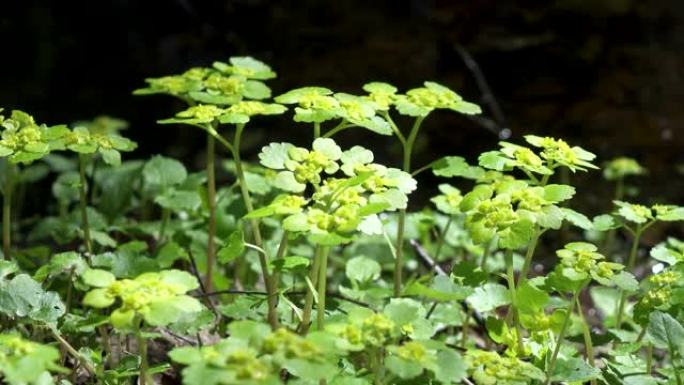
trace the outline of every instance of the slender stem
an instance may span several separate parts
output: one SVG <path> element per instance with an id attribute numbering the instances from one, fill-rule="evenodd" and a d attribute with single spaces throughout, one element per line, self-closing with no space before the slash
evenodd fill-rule
<path id="1" fill-rule="evenodd" d="M 323 247 L 320 258 L 318 285 L 317 323 L 317 327 L 319 331 L 323 330 L 324 326 L 325 310 L 326 305 L 327 277 L 327 264 L 329 251 L 329 247 Z"/>
<path id="2" fill-rule="evenodd" d="M 627 272 L 632 272 L 633 269 L 636 262 L 636 258 L 639 244 L 642 233 L 645 226 L 638 227 L 634 233 L 634 237 L 629 256 L 627 267 Z M 619 329 L 621 326 L 623 319 L 623 315 L 626 304 L 627 298 L 627 293 L 621 290 L 621 293 L 616 316 L 616 327 Z"/>
<path id="3" fill-rule="evenodd" d="M 274 261 L 280 261 L 284 256 L 288 247 L 289 239 L 289 235 L 288 231 L 283 231 L 281 239 Z M 278 288 L 280 280 L 280 275 L 277 271 L 272 274 L 271 281 L 275 288 Z"/>
<path id="4" fill-rule="evenodd" d="M 603 251 L 610 260 L 610 252 L 612 251 L 615 238 L 616 234 L 616 229 L 611 229 L 607 234 L 605 240 L 603 244 Z M 619 178 L 616 182 L 614 197 L 613 201 L 618 200 L 622 200 L 624 195 L 624 178 Z"/>
<path id="5" fill-rule="evenodd" d="M 5 162 L 5 178 L 3 200 L 3 252 L 5 260 L 11 260 L 11 212 L 12 194 L 14 187 L 14 177 L 15 167 L 6 157 Z"/>
<path id="6" fill-rule="evenodd" d="M 439 256 L 445 242 L 445 239 L 448 231 L 453 221 L 453 216 L 450 216 L 444 228 L 440 234 L 440 235 L 437 246 L 436 247 L 434 258 L 435 261 L 438 261 Z"/>
<path id="7" fill-rule="evenodd" d="M 321 136 L 321 131 L 320 122 L 315 122 L 314 125 L 313 134 L 315 140 Z"/>
<path id="8" fill-rule="evenodd" d="M 159 245 L 163 244 L 165 237 L 166 229 L 167 229 L 170 218 L 171 210 L 165 207 L 162 210 L 162 219 L 159 232 L 158 241 L 158 245 Z M 209 273 L 209 269 L 208 267 L 208 271 Z"/>
<path id="9" fill-rule="evenodd" d="M 552 375 L 555 368 L 556 363 L 559 352 L 568 327 L 572 312 L 574 311 L 575 304 L 578 300 L 579 295 L 582 289 L 576 290 L 571 301 L 569 306 L 558 336 L 549 364 L 546 371 L 546 378 L 545 385 L 550 384 Z"/>
<path id="10" fill-rule="evenodd" d="M 399 214 L 396 241 L 396 250 L 394 274 L 394 296 L 396 297 L 401 296 L 403 268 L 403 249 L 406 213 L 406 209 L 400 209 Z M 405 141 L 402 141 L 403 149 L 403 171 L 409 173 L 411 168 L 411 159 L 413 147 L 419 130 L 424 118 L 425 117 L 418 117 L 415 121 L 408 137 Z M 399 132 L 398 128 L 395 132 Z"/>
<path id="11" fill-rule="evenodd" d="M 668 344 L 668 348 L 670 355 L 670 360 L 675 377 L 677 385 L 682 385 L 681 374 L 679 368 L 677 368 L 675 357 L 676 351 L 677 351 L 673 343 L 673 336 L 671 335 L 672 331 L 666 327 L 665 330 Z M 651 348 L 652 351 L 652 345 Z"/>
<path id="12" fill-rule="evenodd" d="M 650 376 L 652 374 L 653 364 L 653 344 L 650 342 L 647 343 L 646 352 L 646 374 Z"/>
<path id="13" fill-rule="evenodd" d="M 522 329 L 519 321 L 517 307 L 517 297 L 513 264 L 513 253 L 512 249 L 507 249 L 505 255 L 505 260 L 507 272 L 507 278 L 511 300 L 511 306 L 509 309 L 509 314 L 511 317 L 516 331 L 517 337 L 518 351 L 523 352 L 524 350 L 522 338 Z"/>
<path id="14" fill-rule="evenodd" d="M 148 373 L 147 340 L 142 335 L 141 326 L 137 326 L 136 333 L 138 344 L 138 350 L 140 357 L 140 365 L 139 369 L 140 373 L 139 380 L 139 385 L 146 385 L 147 383 L 154 384 L 148 377 Z"/>
<path id="15" fill-rule="evenodd" d="M 529 272 L 539 238 L 541 234 L 538 227 L 535 230 L 534 235 L 529 244 L 527 249 L 524 262 L 520 272 L 520 275 L 518 279 L 518 286 L 527 280 L 527 276 Z"/>
<path id="16" fill-rule="evenodd" d="M 207 253 L 207 264 L 205 280 L 205 286 L 207 290 L 211 291 L 213 287 L 213 271 L 215 263 L 215 257 L 216 247 L 215 243 L 216 225 L 216 190 L 215 167 L 215 139 L 211 134 L 207 134 L 207 141 L 206 145 L 207 157 L 206 163 L 207 179 L 207 203 L 209 214 Z"/>
<path id="17" fill-rule="evenodd" d="M 582 307 L 581 302 L 577 296 L 576 303 L 577 311 L 579 315 L 583 331 L 583 335 L 585 346 L 585 352 L 587 361 L 590 366 L 595 367 L 594 351 L 593 347 L 593 343 L 591 337 L 591 332 L 589 324 L 586 321 Z M 591 379 L 591 385 L 596 385 L 596 379 Z"/>
<path id="18" fill-rule="evenodd" d="M 394 133 L 400 141 L 403 147 L 406 143 L 406 139 L 402 132 L 399 129 L 387 111 L 384 111 L 382 114 L 383 116 L 390 126 Z"/>
<path id="19" fill-rule="evenodd" d="M 89 222 L 87 212 L 87 183 L 85 171 L 87 158 L 85 154 L 79 154 L 79 168 L 80 182 L 79 191 L 81 215 L 82 227 L 86 249 L 88 254 L 92 254 L 92 246 L 90 234 Z"/>
<path id="20" fill-rule="evenodd" d="M 349 123 L 345 124 L 344 120 L 343 122 L 342 122 L 338 125 L 330 130 L 321 137 L 326 138 L 330 138 L 340 132 L 347 129 L 348 128 L 353 127 L 356 125 Z"/>
<path id="21" fill-rule="evenodd" d="M 237 124 L 236 131 L 232 149 L 232 153 L 235 163 L 235 167 L 243 202 L 248 213 L 251 213 L 254 209 L 244 174 L 240 151 L 241 139 L 244 128 L 244 124 Z M 279 321 L 277 315 L 277 297 L 276 288 L 273 283 L 268 267 L 268 259 L 265 252 L 258 252 L 259 260 L 266 290 L 268 294 L 267 302 L 268 304 L 268 322 L 274 330 L 278 328 Z M 250 221 L 250 225 L 253 235 L 255 245 L 263 250 L 263 242 L 259 226 L 259 221 L 253 217 Z"/>
<path id="22" fill-rule="evenodd" d="M 384 368 L 382 364 L 382 353 L 381 348 L 374 348 L 368 352 L 370 364 L 372 371 L 373 371 L 374 381 L 373 380 L 374 385 L 380 385 L 384 384 Z"/>
<path id="23" fill-rule="evenodd" d="M 496 246 L 497 242 L 496 236 L 495 238 L 490 241 L 490 243 L 486 244 L 485 245 L 483 249 L 483 254 L 480 263 L 480 267 L 482 271 L 486 271 L 486 266 L 489 256 L 492 252 Z"/>
<path id="24" fill-rule="evenodd" d="M 299 329 L 301 334 L 306 334 L 310 326 L 311 316 L 313 305 L 313 291 L 309 289 L 307 284 L 307 287 L 301 325 Z M 311 283 L 315 286 L 318 280 L 322 250 L 323 246 L 317 246 L 314 252 L 313 260 L 309 276 Z"/>
<path id="25" fill-rule="evenodd" d="M 96 371 L 94 367 L 65 339 L 59 334 L 56 330 L 50 329 L 51 334 L 60 344 L 60 345 L 66 349 L 66 351 L 79 361 L 84 368 L 92 375 L 96 375 Z"/>

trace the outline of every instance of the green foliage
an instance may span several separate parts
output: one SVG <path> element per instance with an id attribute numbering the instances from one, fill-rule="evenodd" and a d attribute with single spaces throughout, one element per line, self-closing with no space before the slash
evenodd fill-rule
<path id="1" fill-rule="evenodd" d="M 268 65 L 250 57 L 233 57 L 208 67 L 194 67 L 180 74 L 151 79 L 135 94 L 169 94 L 187 105 L 160 122 L 196 126 L 208 134 L 206 172 L 164 156 L 124 161 L 121 154 L 136 149 L 136 144 L 122 135 L 126 121 L 104 116 L 65 127 L 40 125 L 22 111 L 0 116 L 0 157 L 6 158 L 2 182 L 6 214 L 25 200 L 14 184 L 49 186 L 55 203 L 45 202 L 45 217 L 5 216 L 18 224 L 12 231 L 5 220 L 5 233 L 17 237 L 0 262 L 0 375 L 6 384 L 70 384 L 61 374 L 71 371 L 78 384 L 124 385 L 180 381 L 186 385 L 239 384 L 329 384 L 334 385 L 407 384 L 547 385 L 554 383 L 603 385 L 632 384 L 681 384 L 684 349 L 684 242 L 672 237 L 659 244 L 658 234 L 671 234 L 684 218 L 684 207 L 649 201 L 650 206 L 623 201 L 625 177 L 645 174 L 647 170 L 630 158 L 616 158 L 605 165 L 604 178 L 615 183 L 614 210 L 589 218 L 572 205 L 573 198 L 587 196 L 593 210 L 600 209 L 599 196 L 575 186 L 572 173 L 597 169 L 595 154 L 557 138 L 528 135 L 479 154 L 477 166 L 460 156 L 444 156 L 417 169 L 411 168 L 413 152 L 423 120 L 434 110 L 444 109 L 470 115 L 482 110 L 445 86 L 431 81 L 403 93 L 389 83 L 369 82 L 362 87 L 365 94 L 340 93 L 323 87 L 299 87 L 271 99 L 272 91 L 264 82 L 277 76 Z M 241 143 L 251 147 L 260 136 L 243 136 L 247 123 L 285 113 L 292 105 L 295 121 L 313 125 L 312 144 L 265 142 L 256 162 L 243 158 Z M 374 151 L 356 144 L 344 149 L 331 137 L 353 126 L 383 135 L 395 136 L 402 149 L 401 170 L 375 162 Z M 419 186 L 430 200 L 423 209 L 409 199 L 427 169 L 440 180 L 430 187 L 425 179 Z M 662 231 L 641 235 L 658 222 Z M 648 259 L 640 248 L 655 244 Z M 229 136 L 222 129 L 224 125 L 234 126 Z"/>
<path id="2" fill-rule="evenodd" d="M 59 148 L 61 139 L 69 132 L 68 128 L 62 125 L 49 127 L 44 124 L 37 124 L 32 116 L 20 110 L 13 110 L 9 117 L 0 114 L 0 126 L 2 130 L 0 142 L 0 156 L 9 158 L 12 163 L 23 163 L 27 164 L 43 157 L 55 149 Z"/>
<path id="3" fill-rule="evenodd" d="M 52 384 L 53 380 L 50 372 L 61 373 L 66 371 L 58 364 L 59 356 L 59 351 L 53 347 L 37 343 L 24 339 L 16 334 L 0 334 L 0 373 L 5 381 L 11 385 L 38 384 Z"/>
<path id="4" fill-rule="evenodd" d="M 112 312 L 109 318 L 113 326 L 118 329 L 130 330 L 138 327 L 137 323 L 141 318 L 150 326 L 164 326 L 178 321 L 183 314 L 199 312 L 202 308 L 201 304 L 195 299 L 185 294 L 199 286 L 197 280 L 187 272 L 176 270 L 166 270 L 158 272 L 142 274 L 134 279 L 116 280 L 114 275 L 106 271 L 94 269 L 84 272 L 84 282 L 90 286 L 95 288 L 87 293 L 83 300 L 83 304 L 96 308 L 106 308 L 112 306 L 118 298 L 121 302 L 120 306 Z"/>

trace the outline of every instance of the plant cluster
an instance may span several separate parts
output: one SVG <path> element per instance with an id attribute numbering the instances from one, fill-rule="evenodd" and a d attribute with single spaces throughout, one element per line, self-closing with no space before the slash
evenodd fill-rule
<path id="1" fill-rule="evenodd" d="M 684 242 L 672 236 L 645 253 L 644 235 L 654 228 L 669 229 L 684 220 L 684 208 L 659 202 L 638 203 L 638 190 L 626 180 L 648 173 L 635 159 L 619 158 L 607 162 L 602 175 L 615 189 L 603 214 L 590 217 L 572 208 L 575 175 L 599 169 L 595 154 L 561 139 L 531 135 L 480 154 L 475 165 L 458 156 L 447 156 L 421 167 L 413 166 L 413 152 L 426 118 L 438 109 L 472 116 L 482 110 L 445 86 L 432 81 L 402 93 L 390 83 L 370 82 L 356 96 L 317 86 L 298 87 L 274 97 L 265 82 L 277 75 L 268 65 L 250 57 L 235 57 L 174 75 L 149 79 L 136 95 L 167 94 L 186 104 L 158 123 L 201 130 L 206 139 L 206 168 L 189 171 L 180 161 L 159 155 L 146 159 L 121 159 L 137 145 L 123 134 L 127 122 L 107 116 L 68 125 L 41 125 L 22 110 L 0 115 L 3 207 L 3 259 L 0 263 L 0 379 L 12 385 L 174 383 L 189 385 L 286 384 L 376 385 L 409 384 L 545 385 L 550 384 L 684 384 Z M 257 159 L 243 159 L 242 143 L 255 121 L 291 114 L 293 122 L 310 126 L 313 138 L 305 143 L 264 143 Z M 401 147 L 401 160 L 378 162 L 371 150 L 358 145 L 343 149 L 333 137 L 361 127 Z M 20 216 L 26 187 L 44 179 L 51 184 L 52 199 L 41 218 Z M 409 198 L 419 189 L 433 194 L 430 205 L 418 210 Z M 427 171 L 442 179 L 434 190 L 417 182 Z"/>

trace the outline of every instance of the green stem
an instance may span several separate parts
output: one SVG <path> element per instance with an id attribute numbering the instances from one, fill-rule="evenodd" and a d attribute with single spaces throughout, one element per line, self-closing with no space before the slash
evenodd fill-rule
<path id="1" fill-rule="evenodd" d="M 340 124 L 330 130 L 321 137 L 326 138 L 330 138 L 340 132 L 347 129 L 348 128 L 353 127 L 356 125 L 349 123 L 341 122 Z"/>
<path id="2" fill-rule="evenodd" d="M 507 249 L 505 253 L 505 260 L 507 272 L 507 279 L 511 301 L 511 306 L 509 310 L 509 314 L 511 317 L 506 318 L 511 318 L 516 331 L 517 337 L 518 351 L 523 353 L 524 349 L 522 338 L 522 329 L 519 320 L 517 308 L 517 298 L 513 262 L 513 253 L 512 249 Z"/>
<path id="3" fill-rule="evenodd" d="M 314 139 L 320 138 L 321 134 L 320 122 L 315 122 L 314 125 L 313 129 L 313 133 Z"/>
<path id="4" fill-rule="evenodd" d="M 483 250 L 483 254 L 480 263 L 480 267 L 482 271 L 486 271 L 486 266 L 489 256 L 497 245 L 497 240 L 495 236 L 489 243 L 484 246 Z"/>
<path id="5" fill-rule="evenodd" d="M 5 260 L 11 260 L 11 212 L 12 194 L 14 187 L 14 177 L 15 167 L 6 157 L 5 162 L 5 179 L 3 199 L 3 252 Z"/>
<path id="6" fill-rule="evenodd" d="M 527 249 L 524 262 L 520 272 L 520 275 L 518 281 L 518 287 L 527 280 L 527 276 L 529 272 L 534 255 L 538 242 L 539 238 L 541 234 L 538 227 L 537 227 Z"/>
<path id="7" fill-rule="evenodd" d="M 611 229 L 607 234 L 605 240 L 603 244 L 603 251 L 606 256 L 610 258 L 610 254 L 612 250 L 616 234 L 616 229 Z M 622 200 L 624 195 L 624 178 L 619 178 L 616 182 L 615 190 L 614 195 L 614 200 Z"/>
<path id="8" fill-rule="evenodd" d="M 646 352 L 646 374 L 650 376 L 652 374 L 653 362 L 653 344 L 650 342 L 647 343 Z"/>
<path id="9" fill-rule="evenodd" d="M 244 174 L 240 151 L 241 139 L 244 128 L 244 124 L 238 124 L 236 127 L 235 137 L 232 147 L 232 153 L 243 202 L 248 213 L 254 211 L 253 205 Z M 268 266 L 268 258 L 264 252 L 259 252 L 259 261 L 267 294 L 268 312 L 267 318 L 269 323 L 274 330 L 278 328 L 279 321 L 277 315 L 277 298 L 276 287 L 274 286 Z M 259 221 L 255 218 L 250 218 L 250 225 L 254 240 L 254 244 L 264 251 L 262 237 L 260 232 Z"/>
<path id="10" fill-rule="evenodd" d="M 309 330 L 311 319 L 311 315 L 313 307 L 314 294 L 307 284 L 307 287 L 301 325 L 299 329 L 301 334 L 306 334 Z M 315 288 L 319 274 L 321 257 L 323 246 L 317 246 L 315 250 L 309 275 L 309 279 Z"/>
<path id="11" fill-rule="evenodd" d="M 394 296 L 396 297 L 401 296 L 403 268 L 403 249 L 406 214 L 406 209 L 401 209 L 399 213 L 396 242 L 396 250 L 394 274 Z M 424 117 L 417 117 L 408 136 L 405 141 L 402 141 L 403 149 L 403 171 L 409 173 L 411 168 L 411 160 L 413 148 L 418 133 Z M 398 128 L 395 132 L 399 132 Z"/>
<path id="12" fill-rule="evenodd" d="M 158 239 L 158 245 L 159 245 L 163 244 L 167 227 L 168 227 L 168 223 L 170 219 L 170 215 L 171 213 L 169 209 L 165 207 L 165 208 L 162 209 L 162 222 L 161 222 L 159 234 Z"/>
<path id="13" fill-rule="evenodd" d="M 546 378 L 545 385 L 550 384 L 553 373 L 561 346 L 567 330 L 571 316 L 574 310 L 575 304 L 578 300 L 579 295 L 582 289 L 576 290 L 571 301 L 569 306 L 558 336 L 549 364 L 546 371 Z"/>
<path id="14" fill-rule="evenodd" d="M 384 384 L 384 368 L 382 364 L 382 353 L 381 348 L 374 348 L 368 352 L 370 363 L 371 368 L 373 372 L 374 382 L 373 380 L 374 385 L 380 385 Z"/>
<path id="15" fill-rule="evenodd" d="M 207 253 L 207 264 L 205 280 L 205 288 L 210 292 L 213 288 L 213 272 L 215 261 L 216 246 L 215 244 L 216 222 L 216 190 L 215 167 L 215 141 L 212 135 L 208 133 L 206 146 L 207 156 L 206 164 L 207 178 L 207 203 L 209 214 Z"/>
<path id="16" fill-rule="evenodd" d="M 320 332 L 324 329 L 324 325 L 326 302 L 327 280 L 327 264 L 329 251 L 329 247 L 323 247 L 320 258 L 319 274 L 318 281 L 318 286 L 317 323 L 317 327 Z"/>
<path id="17" fill-rule="evenodd" d="M 639 244 L 642 233 L 645 226 L 640 226 L 642 227 L 638 227 L 634 233 L 634 237 L 630 252 L 626 271 L 631 272 L 634 268 L 636 262 L 636 258 Z M 619 329 L 621 326 L 623 319 L 624 310 L 626 305 L 627 297 L 627 293 L 621 290 L 620 300 L 618 306 L 616 317 L 616 327 Z"/>
<path id="18" fill-rule="evenodd" d="M 593 347 L 593 343 L 591 337 L 591 332 L 589 324 L 586 321 L 582 307 L 581 302 L 577 296 L 576 303 L 577 311 L 579 315 L 581 324 L 582 326 L 586 357 L 587 361 L 590 366 L 595 367 L 594 351 Z M 597 383 L 595 379 L 591 379 L 591 385 L 596 385 Z"/>
<path id="19" fill-rule="evenodd" d="M 673 344 L 674 337 L 671 334 L 672 330 L 665 328 L 666 335 L 668 344 L 668 348 L 670 355 L 670 360 L 675 377 L 677 385 L 682 385 L 682 381 L 680 372 L 679 367 L 678 369 L 676 365 L 675 354 L 677 348 Z M 652 345 L 651 348 L 652 351 Z"/>
<path id="20" fill-rule="evenodd" d="M 440 236 L 436 248 L 435 252 L 434 257 L 433 257 L 435 261 L 438 261 L 441 251 L 445 242 L 446 235 L 453 221 L 453 216 L 450 216 L 444 228 L 440 234 Z"/>
<path id="21" fill-rule="evenodd" d="M 139 369 L 140 373 L 139 380 L 139 385 L 146 385 L 148 382 L 153 385 L 153 381 L 150 380 L 148 376 L 148 366 L 147 340 L 142 336 L 141 327 L 139 324 L 136 329 L 136 335 L 138 343 L 138 350 L 140 358 L 140 365 Z"/>
<path id="22" fill-rule="evenodd" d="M 86 154 L 79 154 L 79 167 L 80 183 L 79 190 L 80 204 L 82 228 L 86 249 L 88 254 L 92 254 L 92 246 L 90 234 L 89 222 L 87 212 L 87 194 L 86 189 L 87 183 L 85 171 L 86 165 Z"/>
<path id="23" fill-rule="evenodd" d="M 282 237 L 278 247 L 274 261 L 280 261 L 284 256 L 288 247 L 289 239 L 289 235 L 288 231 L 283 231 Z M 271 281 L 275 288 L 279 287 L 280 278 L 280 274 L 276 272 L 273 272 Z"/>

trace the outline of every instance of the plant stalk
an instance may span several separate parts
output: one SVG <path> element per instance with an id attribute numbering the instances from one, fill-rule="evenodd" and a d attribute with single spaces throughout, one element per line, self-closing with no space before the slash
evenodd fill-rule
<path id="1" fill-rule="evenodd" d="M 244 124 L 237 124 L 236 131 L 232 149 L 232 153 L 235 163 L 236 172 L 244 205 L 248 213 L 251 213 L 254 209 L 244 174 L 240 151 L 241 139 L 244 128 Z M 259 252 L 258 254 L 266 291 L 268 294 L 267 302 L 268 306 L 268 321 L 273 330 L 277 329 L 279 324 L 277 313 L 277 295 L 275 286 L 268 268 L 268 260 L 267 255 L 263 252 Z M 253 235 L 255 245 L 263 250 L 263 242 L 259 226 L 259 221 L 254 218 L 250 218 L 250 225 Z"/>
<path id="2" fill-rule="evenodd" d="M 538 242 L 539 238 L 541 234 L 538 227 L 534 229 L 535 231 L 534 235 L 529 244 L 527 249 L 524 262 L 520 272 L 520 275 L 518 279 L 518 287 L 527 280 L 527 276 L 529 272 L 534 255 Z"/>
<path id="3" fill-rule="evenodd" d="M 79 154 L 79 171 L 80 181 L 79 192 L 82 228 L 86 249 L 89 255 L 92 255 L 92 244 L 90 234 L 89 222 L 87 212 L 87 189 L 86 191 L 87 181 L 85 172 L 86 166 L 86 154 Z"/>
<path id="4" fill-rule="evenodd" d="M 631 272 L 634 268 L 640 240 L 643 231 L 643 227 L 641 227 L 636 229 L 634 233 L 634 237 L 630 252 L 626 271 Z M 616 317 L 616 327 L 619 329 L 621 326 L 623 320 L 623 316 L 626 304 L 627 298 L 627 293 L 621 290 L 620 300 L 618 306 Z"/>
<path id="5" fill-rule="evenodd" d="M 326 305 L 327 277 L 327 264 L 328 260 L 329 248 L 327 247 L 323 247 L 320 258 L 319 274 L 318 281 L 318 285 L 317 324 L 318 331 L 322 331 L 324 327 L 325 309 Z"/>
<path id="6" fill-rule="evenodd" d="M 553 374 L 560 349 L 563 340 L 568 327 L 571 316 L 574 310 L 575 304 L 578 300 L 579 295 L 583 288 L 579 288 L 581 289 L 576 290 L 571 301 L 569 306 L 558 336 L 549 364 L 546 371 L 546 376 L 545 385 L 549 385 Z"/>
<path id="7" fill-rule="evenodd" d="M 403 271 L 403 252 L 404 236 L 406 216 L 406 209 L 401 209 L 399 212 L 396 241 L 396 250 L 394 274 L 394 296 L 397 297 L 401 296 Z M 403 171 L 409 173 L 411 169 L 411 160 L 413 148 L 420 127 L 424 118 L 419 116 L 415 121 L 409 135 L 404 142 L 402 140 L 403 154 Z"/>
<path id="8" fill-rule="evenodd" d="M 585 353 L 588 364 L 592 367 L 595 367 L 595 359 L 590 327 L 585 318 L 581 303 L 578 296 L 576 302 L 577 311 L 579 315 L 582 326 L 583 336 L 584 341 L 585 345 Z M 596 385 L 597 383 L 595 379 L 590 380 L 591 385 Z"/>
<path id="9" fill-rule="evenodd" d="M 453 216 L 450 216 L 444 228 L 440 234 L 440 235 L 435 251 L 434 260 L 437 261 L 439 260 L 439 257 L 444 244 L 447 233 L 453 221 Z"/>
<path id="10" fill-rule="evenodd" d="M 148 369 L 147 344 L 147 340 L 143 337 L 139 325 L 136 331 L 136 333 L 138 344 L 138 349 L 140 357 L 140 365 L 139 369 L 140 373 L 139 380 L 139 385 L 146 385 L 148 382 L 152 385 L 154 381 L 150 381 L 148 374 Z"/>
<path id="11" fill-rule="evenodd" d="M 301 334 L 306 334 L 310 327 L 312 308 L 313 310 L 314 292 L 307 287 L 304 307 L 303 311 L 301 325 L 299 329 Z M 316 286 L 319 274 L 322 251 L 323 246 L 317 246 L 314 252 L 313 260 L 309 276 L 312 285 Z"/>
<path id="12" fill-rule="evenodd" d="M 3 199 L 3 252 L 5 260 L 11 260 L 11 214 L 12 194 L 14 187 L 14 179 L 15 167 L 6 157 L 5 162 L 5 179 Z"/>
<path id="13" fill-rule="evenodd" d="M 517 334 L 517 339 L 518 351 L 520 352 L 524 351 L 524 348 L 522 338 L 522 329 L 519 320 L 517 306 L 517 297 L 513 264 L 513 253 L 512 249 L 507 249 L 505 255 L 505 260 L 507 272 L 507 278 L 511 300 L 511 306 L 509 310 L 509 315 L 510 315 Z"/>
<path id="14" fill-rule="evenodd" d="M 208 133 L 206 146 L 207 156 L 206 164 L 207 178 L 207 203 L 209 214 L 207 253 L 207 264 L 205 280 L 205 288 L 210 292 L 213 288 L 213 271 L 215 263 L 215 259 L 216 247 L 215 243 L 216 225 L 216 190 L 215 167 L 215 140 L 213 136 Z"/>

